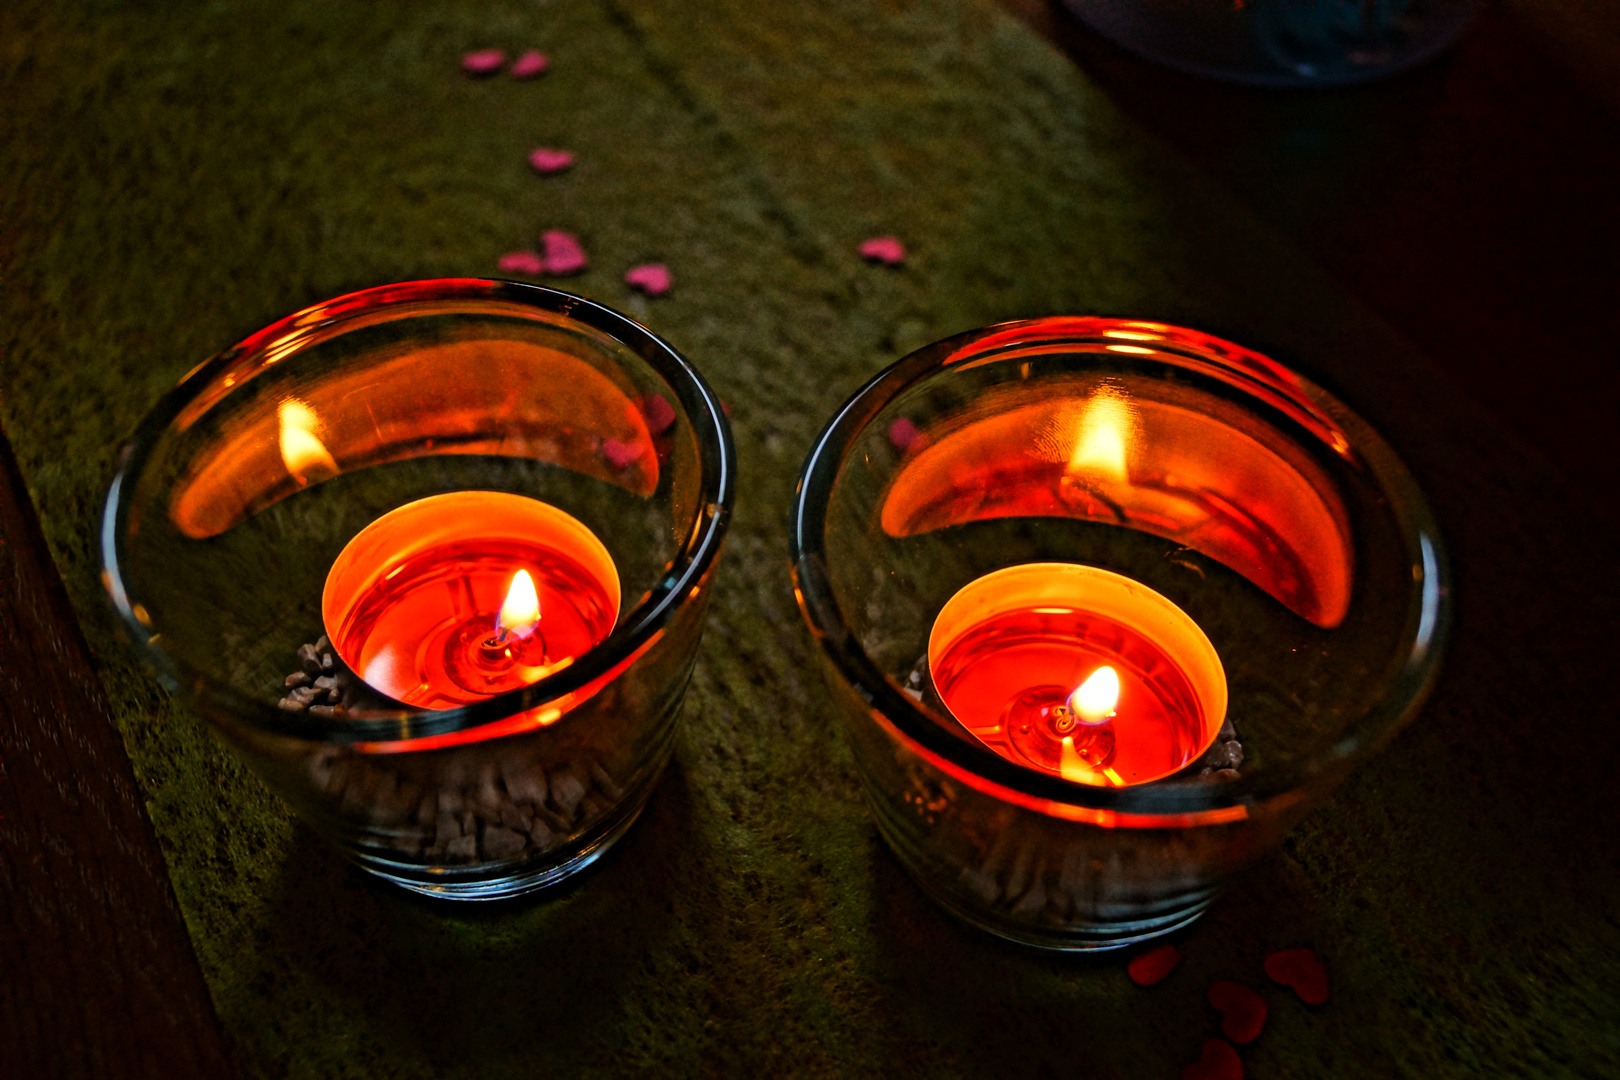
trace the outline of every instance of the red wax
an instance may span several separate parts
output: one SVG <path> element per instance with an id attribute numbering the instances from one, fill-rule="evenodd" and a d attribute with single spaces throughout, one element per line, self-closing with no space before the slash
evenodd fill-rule
<path id="1" fill-rule="evenodd" d="M 1044 562 L 1008 568 L 972 582 L 951 599 L 937 618 L 929 646 L 931 676 L 943 702 L 957 721 L 984 744 L 1011 761 L 1086 783 L 1115 786 L 1143 783 L 1172 774 L 1196 758 L 1214 740 L 1225 714 L 1225 676 L 1208 640 L 1181 610 L 1149 588 L 1098 568 Z M 1112 716 L 1087 718 L 1072 709 L 1070 696 L 1103 666 L 1117 674 L 1119 690 Z"/>
<path id="2" fill-rule="evenodd" d="M 323 600 L 328 632 L 339 656 L 367 683 L 398 701 L 425 708 L 451 708 L 525 686 L 561 669 L 609 635 L 618 615 L 619 589 L 616 570 L 600 541 L 581 523 L 556 508 L 521 496 L 490 492 L 462 492 L 423 499 L 385 515 L 355 538 L 334 563 Z M 530 574 L 538 603 L 538 616 L 503 627 L 498 616 L 520 570 Z"/>
<path id="3" fill-rule="evenodd" d="M 1084 758 L 1089 745 L 1104 739 L 1112 743 L 1112 755 L 1098 754 L 1094 765 L 1111 768 L 1127 785 L 1176 771 L 1201 751 L 1203 725 L 1198 704 L 1186 679 L 1161 648 L 1119 624 L 1095 614 L 1069 609 L 1022 610 L 1005 612 L 967 631 L 947 648 L 933 673 L 937 689 L 953 715 L 984 743 L 1014 762 L 1060 773 L 1061 741 L 1066 734 Z M 1062 707 L 1074 689 L 1100 667 L 1111 666 L 1119 677 L 1120 691 L 1113 723 L 1094 725 L 1063 721 Z"/>

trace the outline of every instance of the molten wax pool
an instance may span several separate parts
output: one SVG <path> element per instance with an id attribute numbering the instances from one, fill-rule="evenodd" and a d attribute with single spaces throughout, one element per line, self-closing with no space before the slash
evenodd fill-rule
<path id="1" fill-rule="evenodd" d="M 1198 757 L 1213 741 L 1225 716 L 1225 674 L 1206 636 L 1179 607 L 1144 585 L 1097 568 L 1055 562 L 1009 567 L 973 581 L 952 597 L 936 618 L 928 649 L 934 685 L 952 716 L 981 742 L 1013 762 L 1084 783 L 1113 786 L 1143 783 L 1170 775 Z"/>
<path id="2" fill-rule="evenodd" d="M 620 587 L 616 568 L 604 545 L 584 524 L 554 506 L 515 494 L 477 491 L 452 493 L 419 500 L 384 515 L 356 536 L 333 563 L 323 597 L 323 613 L 333 646 L 347 665 L 372 687 L 403 703 L 431 709 L 452 708 L 526 686 L 564 668 L 609 635 L 619 614 Z"/>

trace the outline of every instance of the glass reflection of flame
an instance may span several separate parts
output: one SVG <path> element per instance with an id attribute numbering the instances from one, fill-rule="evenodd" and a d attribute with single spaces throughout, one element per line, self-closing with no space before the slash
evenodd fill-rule
<path id="1" fill-rule="evenodd" d="M 1066 472 L 1068 476 L 1078 478 L 1085 475 L 1123 484 L 1128 478 L 1127 451 L 1135 419 L 1132 406 L 1127 397 L 1113 387 L 1102 386 L 1093 394 L 1079 414 Z"/>
<path id="2" fill-rule="evenodd" d="M 301 486 L 306 486 L 313 479 L 323 479 L 339 471 L 337 464 L 315 432 L 319 424 L 317 414 L 307 405 L 295 399 L 290 398 L 280 403 L 278 410 L 280 452 L 284 466 Z M 325 476 L 314 475 L 317 469 L 324 470 Z"/>

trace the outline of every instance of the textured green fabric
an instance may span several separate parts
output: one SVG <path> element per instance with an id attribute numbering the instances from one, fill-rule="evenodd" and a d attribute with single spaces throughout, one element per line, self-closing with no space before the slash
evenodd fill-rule
<path id="1" fill-rule="evenodd" d="M 1600 795 L 1612 767 L 1614 707 L 1600 685 L 1613 632 L 1612 542 L 1579 516 L 1570 488 L 1437 377 L 1421 357 L 1120 116 L 1082 74 L 984 0 L 897 0 L 790 5 L 714 1 L 68 4 L 15 0 L 0 7 L 0 412 L 98 657 L 220 1014 L 250 1076 L 379 1077 L 674 1073 L 1172 1076 L 1217 1029 L 1203 990 L 1226 976 L 1262 988 L 1273 1006 L 1265 1034 L 1242 1054 L 1253 1077 L 1620 1074 L 1620 950 L 1612 808 Z M 866 814 L 788 585 L 785 523 L 797 468 L 824 418 L 869 375 L 914 346 L 990 321 L 1060 312 L 1136 315 L 1194 325 L 1276 353 L 1318 379 L 1383 429 L 1428 490 L 1455 549 L 1460 617 L 1452 661 L 1425 716 L 1182 938 L 1183 966 L 1151 991 L 1130 984 L 1120 962 L 1042 957 L 959 926 L 926 902 L 883 848 Z M 730 405 L 742 462 L 738 506 L 674 763 L 643 819 L 601 866 L 563 896 L 526 906 L 449 910 L 373 882 L 341 862 L 118 649 L 102 611 L 94 552 L 97 509 L 119 445 L 163 390 L 206 354 L 285 313 L 354 288 L 426 276 L 493 275 L 497 258 L 551 227 L 579 233 L 593 265 L 565 285 L 640 317 L 698 363 Z M 1266 952 L 1313 945 L 1330 964 L 1334 1000 L 1313 1011 L 1263 980 Z M 546 49 L 553 71 L 533 82 L 463 77 L 459 54 L 481 46 Z M 672 266 L 673 294 L 648 302 L 621 284 L 625 268 L 654 259 Z M 892 231 L 913 253 L 899 271 L 863 263 L 858 241 Z M 543 180 L 523 160 L 539 144 L 575 150 L 573 171 Z"/>

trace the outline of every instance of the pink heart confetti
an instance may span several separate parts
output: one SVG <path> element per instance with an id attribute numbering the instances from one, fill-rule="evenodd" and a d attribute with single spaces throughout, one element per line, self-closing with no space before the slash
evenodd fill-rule
<path id="1" fill-rule="evenodd" d="M 499 270 L 504 273 L 512 273 L 530 276 L 537 276 L 542 273 L 544 266 L 541 257 L 533 251 L 514 251 L 501 256 L 498 263 Z"/>
<path id="2" fill-rule="evenodd" d="M 1223 1039 L 1210 1039 L 1203 1044 L 1201 1059 L 1182 1068 L 1182 1080 L 1243 1080 L 1244 1073 L 1241 1060 L 1233 1047 Z"/>
<path id="3" fill-rule="evenodd" d="M 1164 945 L 1132 958 L 1127 967 L 1127 972 L 1132 981 L 1143 986 L 1152 986 L 1165 979 L 1179 963 L 1181 955 L 1173 945 Z"/>
<path id="4" fill-rule="evenodd" d="M 559 276 L 577 273 L 588 266 L 588 259 L 579 241 L 573 234 L 559 230 L 547 230 L 541 236 L 545 273 Z"/>
<path id="5" fill-rule="evenodd" d="M 893 266 L 902 264 L 906 257 L 906 251 L 899 239 L 891 235 L 872 237 L 859 245 L 859 253 L 867 259 Z"/>
<path id="6" fill-rule="evenodd" d="M 549 58 L 537 50 L 527 50 L 512 65 L 509 71 L 510 76 L 517 79 L 530 79 L 545 73 L 549 66 Z"/>
<path id="7" fill-rule="evenodd" d="M 528 162 L 535 171 L 542 175 L 550 175 L 564 171 L 572 167 L 575 162 L 575 154 L 566 150 L 551 148 L 536 148 L 528 157 Z"/>
<path id="8" fill-rule="evenodd" d="M 497 49 L 486 49 L 466 53 L 462 59 L 461 66 L 466 73 L 477 76 L 488 76 L 498 71 L 504 66 L 506 59 L 504 51 Z"/>
<path id="9" fill-rule="evenodd" d="M 650 296 L 660 296 L 667 292 L 672 284 L 672 275 L 666 265 L 659 263 L 641 265 L 634 267 L 627 272 L 624 279 L 627 285 L 640 290 Z"/>
<path id="10" fill-rule="evenodd" d="M 915 445 L 922 434 L 912 420 L 902 417 L 892 422 L 888 427 L 887 436 L 892 445 L 897 449 L 903 452 Z"/>
<path id="11" fill-rule="evenodd" d="M 603 440 L 600 448 L 603 457 L 616 469 L 622 471 L 640 457 L 644 449 L 640 442 L 628 442 L 612 438 Z"/>
<path id="12" fill-rule="evenodd" d="M 655 435 L 664 433 L 676 420 L 675 408 L 663 397 L 655 393 L 648 393 L 641 399 L 643 416 L 650 432 Z"/>

